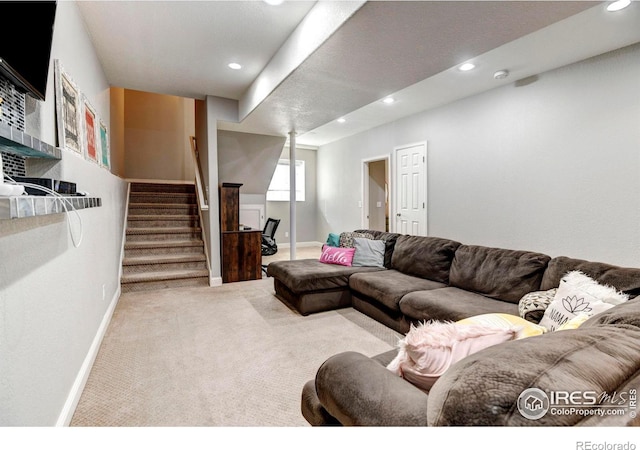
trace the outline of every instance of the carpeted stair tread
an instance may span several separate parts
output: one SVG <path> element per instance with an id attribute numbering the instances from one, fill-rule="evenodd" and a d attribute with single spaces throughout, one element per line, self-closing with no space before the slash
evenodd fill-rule
<path id="1" fill-rule="evenodd" d="M 173 208 L 181 208 L 186 209 L 192 206 L 195 206 L 195 204 L 187 203 L 165 203 L 143 202 L 129 202 L 129 209 L 144 208 L 166 208 L 164 209 Z"/>
<path id="2" fill-rule="evenodd" d="M 123 275 L 121 279 L 121 284 L 148 282 L 168 280 L 173 280 L 193 278 L 202 278 L 210 276 L 208 270 L 204 269 L 197 269 L 193 270 L 180 270 L 147 272 Z"/>
<path id="3" fill-rule="evenodd" d="M 132 221 L 141 221 L 164 220 L 184 220 L 191 219 L 193 220 L 198 219 L 198 215 L 184 214 L 177 215 L 175 214 L 129 214 L 127 218 Z"/>
<path id="4" fill-rule="evenodd" d="M 196 194 L 193 192 L 177 192 L 155 191 L 131 191 L 129 194 L 139 196 L 150 196 L 155 197 L 159 196 L 161 197 L 182 196 L 193 196 Z"/>
<path id="5" fill-rule="evenodd" d="M 136 182 L 131 184 L 131 193 L 148 192 L 168 192 L 187 193 L 191 193 L 195 192 L 195 184 L 186 183 L 182 184 L 182 183 L 175 184 L 171 183 L 138 183 Z"/>
<path id="6" fill-rule="evenodd" d="M 201 227 L 140 227 L 138 228 L 127 228 L 126 233 L 128 235 L 137 234 L 135 235 L 148 234 L 169 234 L 178 233 L 176 234 L 185 233 L 201 233 Z"/>
<path id="7" fill-rule="evenodd" d="M 188 262 L 207 261 L 204 253 L 195 254 L 191 253 L 192 254 L 176 254 L 162 255 L 140 256 L 124 257 L 123 264 L 124 266 L 137 265 L 151 265 L 173 263 Z"/>
<path id="8" fill-rule="evenodd" d="M 168 200 L 174 200 L 173 203 L 180 202 L 195 202 L 195 197 L 196 197 L 194 193 L 187 193 L 173 192 L 169 193 L 163 192 L 131 192 L 130 197 L 134 199 L 136 203 L 144 202 L 153 203 L 160 201 L 161 202 L 165 202 Z"/>
<path id="9" fill-rule="evenodd" d="M 151 241 L 141 241 L 125 242 L 125 250 L 134 249 L 150 249 L 161 248 L 184 247 L 198 247 L 203 245 L 203 241 L 200 239 L 186 239 L 182 240 L 173 240 Z"/>

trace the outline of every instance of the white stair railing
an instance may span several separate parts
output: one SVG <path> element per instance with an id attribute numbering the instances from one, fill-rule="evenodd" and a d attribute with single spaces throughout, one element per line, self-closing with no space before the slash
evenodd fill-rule
<path id="1" fill-rule="evenodd" d="M 195 136 L 190 136 L 191 149 L 195 168 L 195 175 L 196 193 L 198 208 L 198 212 L 201 228 L 201 234 L 204 245 L 204 250 L 206 258 L 206 263 L 209 273 L 209 279 L 210 287 L 212 284 L 212 275 L 208 241 L 203 219 L 203 211 L 208 211 L 209 209 L 208 200 L 203 183 L 203 175 Z"/>
<path id="2" fill-rule="evenodd" d="M 190 136 L 191 148 L 195 167 L 196 193 L 197 193 L 199 209 L 202 210 L 209 210 L 208 199 L 206 193 L 206 189 L 203 188 L 203 177 L 197 145 L 196 139 L 194 136 Z"/>

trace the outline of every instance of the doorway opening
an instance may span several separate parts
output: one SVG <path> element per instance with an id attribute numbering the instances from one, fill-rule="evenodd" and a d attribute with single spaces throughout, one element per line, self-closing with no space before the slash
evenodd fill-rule
<path id="1" fill-rule="evenodd" d="M 390 189 L 390 157 L 388 155 L 366 160 L 363 160 L 363 178 L 362 227 L 366 229 L 389 232 L 390 230 L 390 200 L 391 196 Z"/>

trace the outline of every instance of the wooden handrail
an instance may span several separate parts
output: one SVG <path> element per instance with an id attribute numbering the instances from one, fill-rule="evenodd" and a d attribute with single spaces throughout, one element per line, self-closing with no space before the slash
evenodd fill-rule
<path id="1" fill-rule="evenodd" d="M 196 187 L 197 191 L 200 202 L 200 209 L 208 210 L 208 200 L 206 192 L 206 189 L 203 188 L 203 180 L 204 178 L 200 161 L 199 154 L 197 147 L 197 142 L 195 136 L 190 136 L 190 140 L 192 153 L 196 170 L 195 169 Z"/>

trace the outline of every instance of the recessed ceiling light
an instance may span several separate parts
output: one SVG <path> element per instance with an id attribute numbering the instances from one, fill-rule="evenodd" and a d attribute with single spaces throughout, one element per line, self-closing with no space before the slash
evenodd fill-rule
<path id="1" fill-rule="evenodd" d="M 266 3 L 270 5 L 275 6 L 282 4 L 284 0 L 262 0 Z"/>
<path id="2" fill-rule="evenodd" d="M 395 102 L 395 99 L 392 97 L 387 97 L 383 99 L 382 102 L 386 104 L 391 104 Z"/>
<path id="3" fill-rule="evenodd" d="M 457 68 L 461 71 L 469 71 L 475 68 L 475 64 L 471 63 L 465 63 L 461 65 Z"/>
<path id="4" fill-rule="evenodd" d="M 617 0 L 612 2 L 607 6 L 607 10 L 611 12 L 619 11 L 620 10 L 625 8 L 630 5 L 631 1 L 629 0 Z"/>
<path id="5" fill-rule="evenodd" d="M 341 118 L 337 119 L 337 122 L 340 123 L 345 123 L 346 121 L 346 119 L 344 118 Z"/>
<path id="6" fill-rule="evenodd" d="M 509 76 L 509 71 L 507 70 L 499 70 L 494 73 L 494 78 L 497 79 L 503 79 Z"/>
<path id="7" fill-rule="evenodd" d="M 234 70 L 238 70 L 242 68 L 243 67 L 239 64 L 234 62 L 228 64 L 228 67 Z"/>

